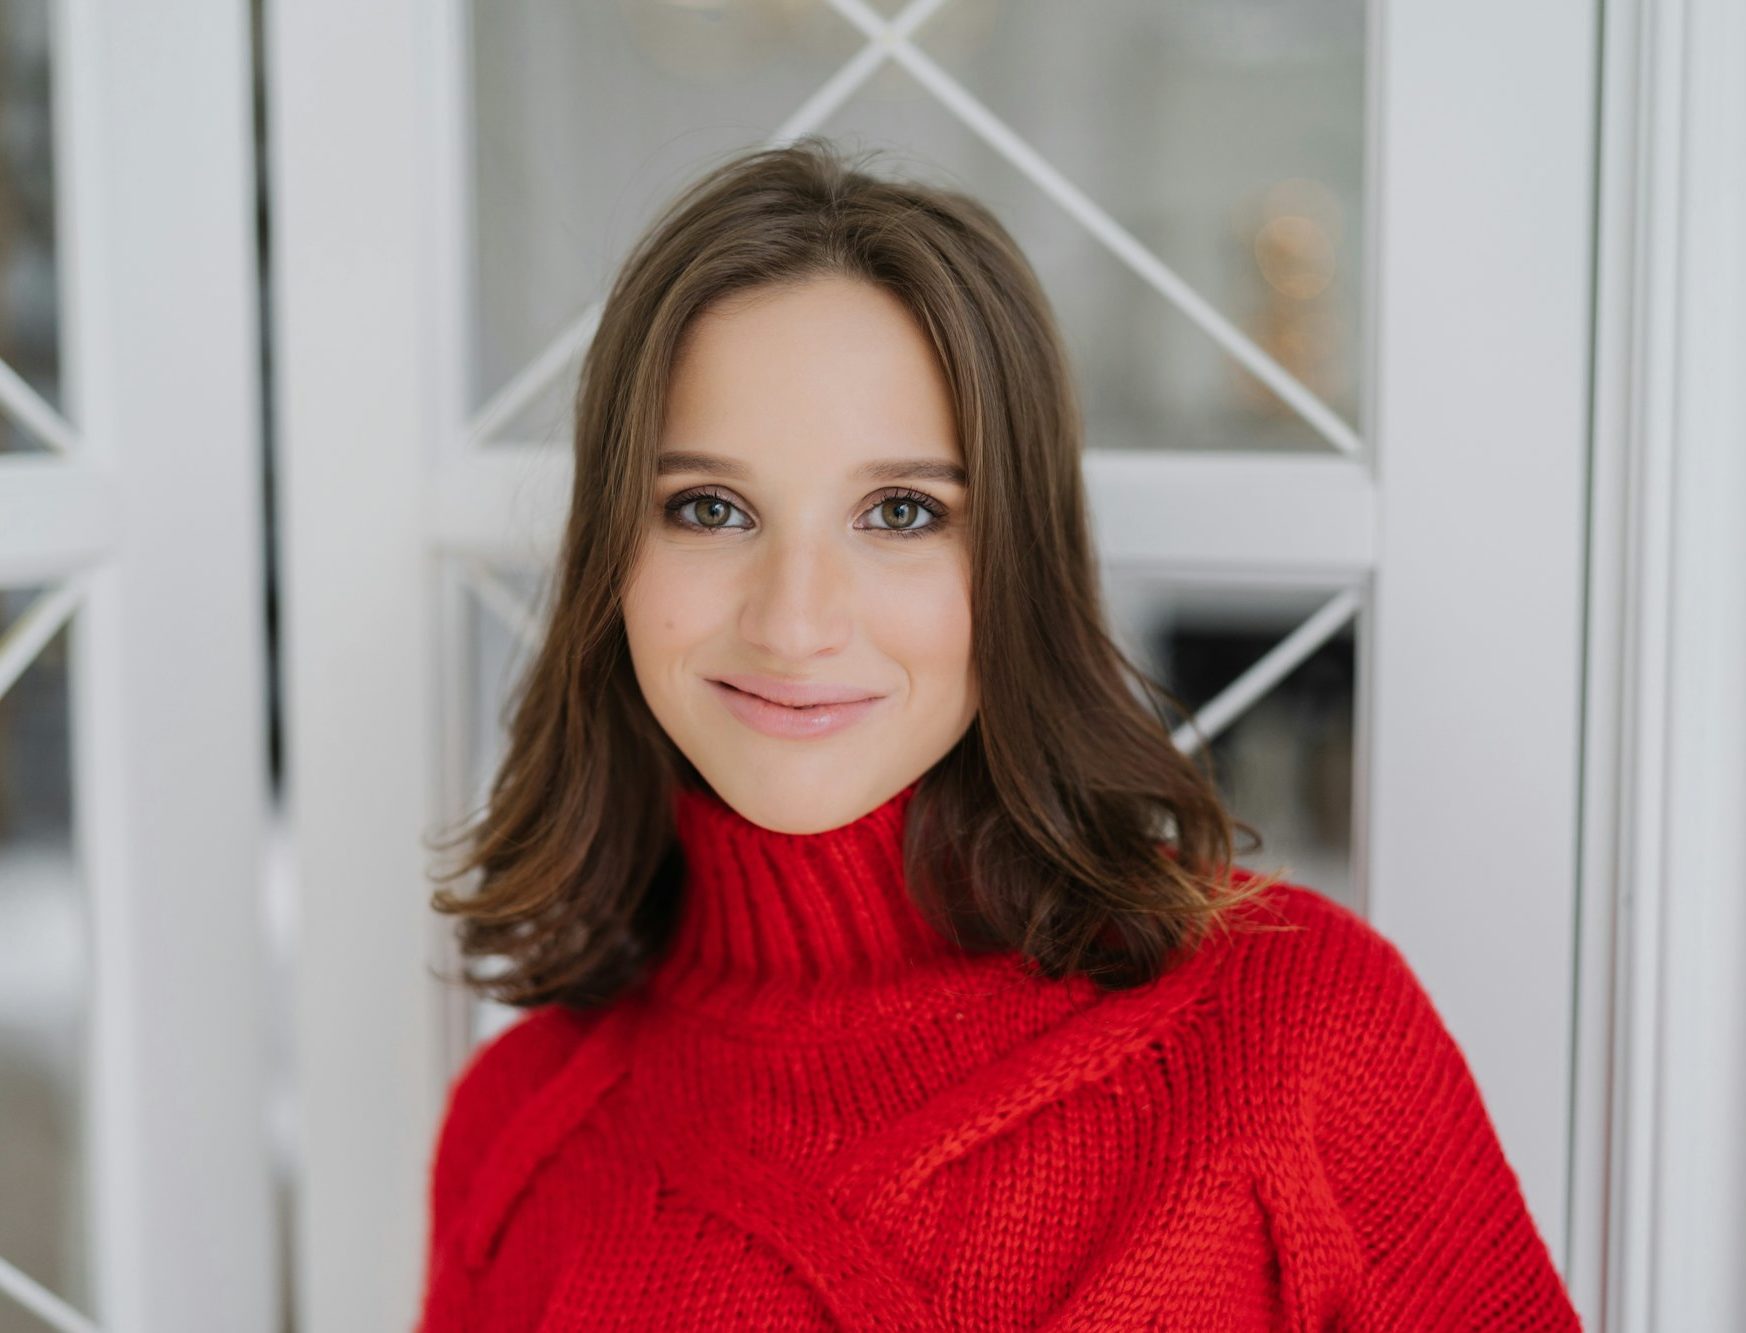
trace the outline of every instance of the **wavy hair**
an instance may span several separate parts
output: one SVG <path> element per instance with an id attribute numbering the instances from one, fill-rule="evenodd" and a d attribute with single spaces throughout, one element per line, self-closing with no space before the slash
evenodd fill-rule
<path id="1" fill-rule="evenodd" d="M 972 638 L 980 710 L 958 745 L 921 778 L 905 827 L 905 873 L 918 907 L 971 950 L 1018 950 L 1051 979 L 1079 972 L 1114 990 L 1150 981 L 1278 879 L 1233 866 L 1233 829 L 1261 838 L 1222 806 L 1209 751 L 1201 769 L 1173 743 L 1169 717 L 1188 710 L 1125 655 L 1107 628 L 1081 469 L 1082 424 L 1064 346 L 1040 282 L 1010 235 L 985 206 L 961 193 L 878 176 L 813 134 L 785 145 L 740 152 L 685 187 L 640 238 L 619 268 L 579 374 L 574 404 L 574 482 L 542 636 L 506 703 L 507 743 L 484 806 L 441 848 L 465 847 L 439 884 L 477 875 L 474 893 L 434 892 L 431 907 L 454 917 L 462 957 L 494 964 L 454 979 L 503 1004 L 599 1007 L 636 981 L 661 951 L 675 923 L 684 869 L 672 824 L 672 784 L 703 781 L 648 710 L 632 672 L 620 605 L 654 496 L 656 454 L 676 351 L 689 324 L 716 301 L 745 289 L 847 275 L 896 294 L 932 341 L 948 381 L 968 476 Z"/>

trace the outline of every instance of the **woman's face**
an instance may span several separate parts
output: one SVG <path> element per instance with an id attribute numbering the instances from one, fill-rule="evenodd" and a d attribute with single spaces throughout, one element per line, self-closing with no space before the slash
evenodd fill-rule
<path id="1" fill-rule="evenodd" d="M 728 805 L 763 827 L 794 834 L 828 830 L 857 818 L 928 770 L 960 740 L 976 714 L 963 463 L 946 381 L 931 344 L 897 297 L 867 283 L 835 277 L 737 294 L 700 315 L 687 332 L 671 381 L 655 497 L 623 608 L 630 653 L 644 699 L 667 734 Z M 808 697 L 868 702 L 787 706 Z"/>

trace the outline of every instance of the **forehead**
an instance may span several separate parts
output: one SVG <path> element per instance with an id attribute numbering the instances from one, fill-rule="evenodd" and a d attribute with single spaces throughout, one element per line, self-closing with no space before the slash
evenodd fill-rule
<path id="1" fill-rule="evenodd" d="M 747 476 L 760 458 L 834 460 L 871 479 L 890 474 L 893 461 L 926 459 L 962 462 L 949 384 L 930 339 L 898 297 L 869 283 L 834 277 L 734 294 L 698 316 L 687 330 L 672 371 L 662 451 L 750 459 Z"/>

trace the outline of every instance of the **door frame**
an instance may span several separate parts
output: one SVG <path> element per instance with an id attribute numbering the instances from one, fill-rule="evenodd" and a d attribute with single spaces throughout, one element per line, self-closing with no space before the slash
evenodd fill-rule
<path id="1" fill-rule="evenodd" d="M 1736 1128 L 1746 1116 L 1746 897 L 1737 886 L 1745 857 L 1746 707 L 1739 684 L 1746 655 L 1746 535 L 1737 518 L 1746 487 L 1746 397 L 1737 368 L 1746 339 L 1746 269 L 1737 240 L 1746 230 L 1746 92 L 1737 75 L 1746 53 L 1746 11 L 1731 0 L 1618 0 L 1605 6 L 1597 226 L 1595 373 L 1583 841 L 1580 1028 L 1573 1133 L 1571 1280 L 1595 1328 L 1640 1333 L 1663 1328 L 1737 1328 L 1746 1318 L 1735 1258 L 1746 1249 L 1746 1160 Z"/>
<path id="2" fill-rule="evenodd" d="M 84 911 L 90 991 L 79 1134 L 92 1309 L 82 1309 L 10 1265 L 0 1275 L 0 1303 L 19 1302 L 56 1328 L 134 1330 L 232 1329 L 263 1332 L 278 1325 L 262 904 L 259 889 L 267 795 L 265 622 L 262 590 L 261 391 L 250 21 L 245 3 L 175 0 L 145 7 L 65 0 L 49 5 L 57 295 L 61 340 L 60 408 L 10 376 L 5 402 L 50 448 L 0 457 L 0 580 L 50 586 L 21 619 L 24 657 L 66 626 L 74 859 Z"/>
<path id="3" fill-rule="evenodd" d="M 1106 553 L 1153 570 L 1175 567 L 1183 534 L 1201 527 L 1197 557 L 1223 575 L 1322 580 L 1361 597 L 1355 861 L 1370 918 L 1402 947 L 1469 1057 L 1538 1222 L 1568 1272 L 1582 699 L 1598 3 L 1578 0 L 1533 8 L 1492 0 L 1452 9 L 1376 4 L 1370 22 L 1368 393 L 1361 433 L 1376 449 L 1316 459 L 1089 453 L 1086 467 Z M 459 583 L 471 558 L 527 558 L 549 548 L 562 524 L 568 459 L 522 448 L 472 445 L 461 392 L 464 312 L 465 7 L 457 0 L 354 6 L 313 0 L 268 8 L 278 291 L 275 324 L 286 512 L 292 777 L 303 881 L 298 1004 L 306 1157 L 298 1230 L 300 1306 L 315 1333 L 405 1323 L 416 1301 L 429 1156 L 446 1084 L 472 1031 L 429 972 L 453 957 L 427 902 L 425 838 L 453 809 L 461 778 L 443 717 L 457 699 Z M 1148 494 L 1147 531 L 1118 517 L 1124 495 Z M 1504 874 L 1483 855 L 1492 837 L 1511 849 Z M 1482 543 L 1464 518 L 1477 511 L 1494 520 Z M 1509 977 L 1510 1004 L 1474 978 Z"/>

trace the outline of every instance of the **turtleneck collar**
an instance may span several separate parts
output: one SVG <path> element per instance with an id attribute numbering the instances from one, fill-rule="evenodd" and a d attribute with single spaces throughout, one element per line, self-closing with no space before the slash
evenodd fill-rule
<path id="1" fill-rule="evenodd" d="M 833 830 L 794 835 L 765 828 L 748 819 L 707 788 L 676 787 L 673 796 L 675 829 L 685 863 L 680 912 L 671 945 L 650 978 L 650 992 L 657 1004 L 705 1015 L 717 1026 L 777 1033 L 826 1028 L 851 1029 L 895 1022 L 937 1006 L 944 992 L 970 982 L 964 994 L 985 994 L 1000 973 L 1017 978 L 1017 954 L 968 953 L 931 926 L 909 896 L 903 855 L 906 815 L 920 784 L 919 778 L 862 816 Z"/>

